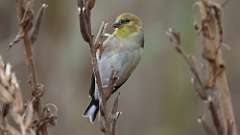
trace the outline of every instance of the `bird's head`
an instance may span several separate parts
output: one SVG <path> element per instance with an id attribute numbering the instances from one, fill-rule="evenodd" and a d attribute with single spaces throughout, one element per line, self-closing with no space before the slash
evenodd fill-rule
<path id="1" fill-rule="evenodd" d="M 113 24 L 114 25 L 112 25 L 115 30 L 114 34 L 118 37 L 121 38 L 125 38 L 137 33 L 142 29 L 142 23 L 139 17 L 137 17 L 137 16 L 130 13 L 122 13 L 124 14 L 120 14 L 115 20 Z"/>

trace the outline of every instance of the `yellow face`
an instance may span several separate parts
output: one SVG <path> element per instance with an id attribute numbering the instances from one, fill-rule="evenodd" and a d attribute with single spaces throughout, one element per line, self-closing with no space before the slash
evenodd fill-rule
<path id="1" fill-rule="evenodd" d="M 121 38 L 125 38 L 132 35 L 133 34 L 137 32 L 142 28 L 142 24 L 139 18 L 136 16 L 130 13 L 124 13 L 118 16 L 113 24 L 114 29 L 115 27 L 115 32 L 114 32 L 116 36 Z"/>

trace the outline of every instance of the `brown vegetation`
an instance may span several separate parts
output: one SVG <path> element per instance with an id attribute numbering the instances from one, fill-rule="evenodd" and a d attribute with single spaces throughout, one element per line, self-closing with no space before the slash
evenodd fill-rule
<path id="1" fill-rule="evenodd" d="M 187 55 L 181 46 L 181 39 L 180 34 L 170 29 L 167 33 L 171 42 L 173 43 L 177 51 L 184 59 L 189 66 L 192 73 L 193 77 L 192 83 L 202 101 L 208 106 L 214 126 L 215 126 L 215 130 L 211 129 L 211 127 L 207 124 L 206 119 L 207 112 L 205 112 L 199 117 L 198 122 L 202 124 L 208 135 L 237 135 L 236 123 L 235 118 L 233 111 L 232 103 L 229 88 L 225 71 L 226 67 L 224 63 L 221 51 L 223 47 L 223 38 L 222 15 L 222 10 L 220 5 L 210 0 L 200 0 L 194 4 L 199 8 L 200 16 L 200 24 L 195 24 L 195 28 L 199 34 L 202 48 L 201 53 L 202 61 L 198 60 L 195 56 L 191 56 Z"/>

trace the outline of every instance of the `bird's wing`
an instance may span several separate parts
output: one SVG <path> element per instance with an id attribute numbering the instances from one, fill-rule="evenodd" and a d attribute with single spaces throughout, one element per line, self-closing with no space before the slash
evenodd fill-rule
<path id="1" fill-rule="evenodd" d="M 107 49 L 110 43 L 111 45 L 111 42 L 108 42 L 112 40 L 113 36 L 114 35 L 108 35 L 108 36 L 103 43 L 102 47 L 98 53 L 97 51 L 97 60 L 99 61 L 101 60 L 101 56 L 104 51 L 106 52 L 108 50 L 105 50 L 106 47 Z M 96 83 L 95 80 L 95 76 L 93 72 L 91 78 L 91 83 L 89 91 L 89 96 L 92 98 L 96 98 L 95 95 L 96 95 L 95 91 L 96 85 L 95 87 Z"/>

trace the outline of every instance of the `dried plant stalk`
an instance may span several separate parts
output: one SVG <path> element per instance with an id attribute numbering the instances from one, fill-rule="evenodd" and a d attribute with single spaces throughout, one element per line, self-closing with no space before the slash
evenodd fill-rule
<path id="1" fill-rule="evenodd" d="M 237 135 L 237 131 L 235 118 L 232 105 L 230 93 L 225 70 L 226 66 L 224 63 L 221 50 L 222 49 L 223 41 L 222 15 L 222 10 L 220 5 L 210 0 L 200 0 L 194 4 L 199 7 L 200 15 L 200 26 L 195 25 L 199 33 L 200 31 L 202 50 L 202 57 L 204 61 L 204 67 L 208 67 L 205 69 L 197 69 L 197 65 L 201 64 L 191 59 L 194 56 L 188 56 L 181 47 L 180 36 L 178 32 L 174 32 L 171 28 L 167 33 L 171 41 L 179 54 L 181 54 L 189 66 L 193 74 L 194 78 L 193 84 L 199 95 L 202 100 L 207 102 L 214 126 L 218 135 Z M 208 126 L 206 126 L 206 122 L 201 119 L 200 122 L 208 134 L 214 134 L 212 129 Z M 207 68 L 207 78 L 205 81 L 202 75 Z M 205 113 L 200 117 L 204 117 Z"/>
<path id="2" fill-rule="evenodd" d="M 11 42 L 9 48 L 20 41 L 23 41 L 26 57 L 26 63 L 28 71 L 29 79 L 29 85 L 32 93 L 32 97 L 28 101 L 24 110 L 20 113 L 13 113 L 16 111 L 10 111 L 12 116 L 15 120 L 20 126 L 21 131 L 21 135 L 28 135 L 26 134 L 33 135 L 47 135 L 48 133 L 47 127 L 54 124 L 56 119 L 56 115 L 52 113 L 48 106 L 41 103 L 41 98 L 43 94 L 43 86 L 38 83 L 37 73 L 33 58 L 33 45 L 38 37 L 43 14 L 44 14 L 47 7 L 47 4 L 42 4 L 38 11 L 37 15 L 35 16 L 33 9 L 34 0 L 16 0 L 16 5 L 18 21 L 20 29 L 15 39 Z M 8 124 L 8 120 L 4 122 L 9 126 L 2 128 L 10 131 L 14 134 L 12 131 L 16 131 L 13 127 Z M 3 112 L 5 117 L 8 113 L 8 109 L 4 109 L 7 110 Z M 6 107 L 11 109 L 12 105 L 9 108 L 9 104 L 4 103 L 8 106 Z M 23 101 L 17 100 L 21 103 Z"/>
<path id="3" fill-rule="evenodd" d="M 20 28 L 20 32 L 22 36 L 24 43 L 26 58 L 26 63 L 28 67 L 30 86 L 32 90 L 32 94 L 34 99 L 34 109 L 37 114 L 38 117 L 41 117 L 41 107 L 40 98 L 37 96 L 39 92 L 39 84 L 38 84 L 36 68 L 33 59 L 32 48 L 33 46 L 31 38 L 29 36 L 29 31 L 32 29 L 33 25 L 33 21 L 34 15 L 32 7 L 33 5 L 33 1 L 31 0 L 17 0 L 17 15 L 19 19 Z M 47 130 L 45 127 L 44 129 L 41 133 L 45 135 L 48 135 Z M 40 132 L 37 133 L 40 134 Z"/>
<path id="4" fill-rule="evenodd" d="M 212 105 L 210 103 L 210 110 L 213 109 L 211 112 L 215 111 L 221 113 L 222 117 L 218 117 L 218 121 L 222 124 L 223 131 L 219 129 L 217 133 L 226 134 L 231 131 L 233 135 L 237 134 L 236 124 L 232 105 L 230 93 L 225 70 L 225 65 L 222 56 L 221 48 L 223 43 L 223 32 L 221 16 L 222 15 L 220 5 L 217 4 L 210 1 L 203 0 L 199 3 L 196 3 L 199 5 L 201 16 L 202 39 L 203 51 L 203 56 L 206 61 L 208 61 L 209 76 L 206 87 L 216 91 L 216 101 L 220 103 L 215 103 L 214 99 Z M 217 126 L 217 122 L 215 120 L 215 126 Z"/>
<path id="5" fill-rule="evenodd" d="M 115 81 L 114 72 L 111 80 L 112 84 L 111 82 L 108 87 L 104 88 L 102 87 L 102 83 L 97 62 L 97 58 L 96 53 L 97 49 L 101 49 L 103 42 L 103 35 L 105 31 L 107 24 L 103 22 L 101 25 L 95 40 L 94 40 L 91 29 L 91 11 L 95 4 L 95 0 L 77 0 L 79 16 L 80 28 L 81 34 L 83 38 L 86 42 L 88 42 L 90 49 L 92 63 L 92 67 L 96 81 L 97 86 L 99 91 L 100 99 L 100 111 L 101 119 L 100 124 L 101 122 L 102 127 L 99 129 L 107 135 L 114 135 L 115 133 L 116 122 L 118 117 L 120 113 L 117 112 L 118 104 L 118 96 L 115 98 L 113 106 L 111 110 L 111 111 L 107 109 L 107 102 L 111 94 Z"/>
<path id="6" fill-rule="evenodd" d="M 5 105 L 4 112 L 6 113 L 3 113 L 2 118 L 1 132 L 3 132 L 5 130 L 10 134 L 12 133 L 17 134 L 26 135 L 28 128 L 25 122 L 24 123 L 25 118 L 29 119 L 27 123 L 29 123 L 30 120 L 32 120 L 30 115 L 29 115 L 25 115 L 25 117 L 22 115 L 23 109 L 23 102 L 20 90 L 20 88 L 15 75 L 11 70 L 11 65 L 9 64 L 4 64 L 1 58 L 0 59 L 0 99 L 1 103 Z M 8 124 L 6 120 L 7 113 L 10 113 L 15 123 L 19 126 L 20 130 L 21 131 L 19 131 Z M 4 127 L 4 126 L 8 125 L 8 128 Z M 33 113 L 31 112 L 29 112 L 29 114 Z"/>

